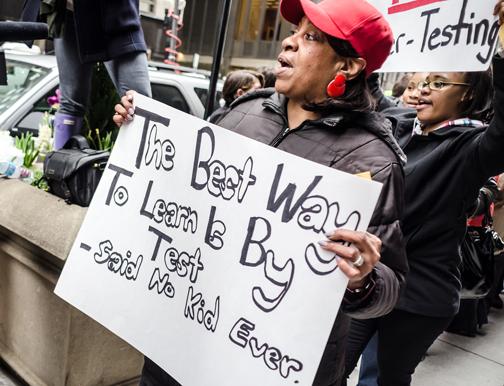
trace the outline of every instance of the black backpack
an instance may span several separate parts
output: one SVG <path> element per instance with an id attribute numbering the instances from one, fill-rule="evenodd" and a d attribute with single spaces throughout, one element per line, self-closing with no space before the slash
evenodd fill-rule
<path id="1" fill-rule="evenodd" d="M 48 183 L 51 192 L 56 195 L 64 199 L 69 203 L 73 203 L 84 207 L 88 206 L 96 189 L 108 161 L 110 154 L 108 151 L 101 151 L 90 149 L 87 140 L 82 135 L 75 135 L 69 139 L 62 149 L 48 153 L 44 162 L 44 176 Z"/>

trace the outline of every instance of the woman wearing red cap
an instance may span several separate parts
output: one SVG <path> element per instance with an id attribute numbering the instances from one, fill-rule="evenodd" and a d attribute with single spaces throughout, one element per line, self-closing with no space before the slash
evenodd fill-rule
<path id="1" fill-rule="evenodd" d="M 275 88 L 260 90 L 245 95 L 233 102 L 230 112 L 216 124 L 304 158 L 353 174 L 364 174 L 383 184 L 382 192 L 368 228 L 369 233 L 338 229 L 324 229 L 325 236 L 320 242 L 322 248 L 333 252 L 338 256 L 339 268 L 350 278 L 342 306 L 329 337 L 314 383 L 322 386 L 341 385 L 344 367 L 344 347 L 351 317 L 358 318 L 378 317 L 391 311 L 397 301 L 407 268 L 400 224 L 403 206 L 403 153 L 392 136 L 388 123 L 373 111 L 373 101 L 366 83 L 366 77 L 381 66 L 389 54 L 393 41 L 391 29 L 380 13 L 365 0 L 325 0 L 317 4 L 307 0 L 282 0 L 281 15 L 298 27 L 282 43 L 282 51 L 278 57 L 279 66 Z M 153 363 L 146 359 L 142 385 L 170 385 L 173 380 Z M 115 121 L 119 124 L 128 118 L 127 110 L 133 105 L 124 97 L 123 104 L 116 107 Z M 346 245 L 334 241 L 347 241 Z"/>

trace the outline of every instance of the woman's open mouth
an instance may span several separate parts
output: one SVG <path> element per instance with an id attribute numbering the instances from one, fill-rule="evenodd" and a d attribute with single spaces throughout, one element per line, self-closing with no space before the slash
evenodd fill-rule
<path id="1" fill-rule="evenodd" d="M 279 65 L 276 69 L 276 73 L 277 77 L 280 77 L 285 74 L 289 72 L 293 67 L 291 63 L 285 56 L 281 55 L 278 57 L 278 61 Z"/>
<path id="2" fill-rule="evenodd" d="M 418 100 L 418 104 L 413 107 L 417 110 L 417 112 L 422 110 L 432 105 L 432 102 L 426 99 L 421 98 Z"/>

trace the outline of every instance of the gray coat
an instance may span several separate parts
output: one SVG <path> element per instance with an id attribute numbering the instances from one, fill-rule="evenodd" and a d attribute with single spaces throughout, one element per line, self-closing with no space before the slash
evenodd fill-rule
<path id="1" fill-rule="evenodd" d="M 406 159 L 391 133 L 388 121 L 375 113 L 359 113 L 353 112 L 325 117 L 316 121 L 306 121 L 297 128 L 286 130 L 288 126 L 286 114 L 286 98 L 270 88 L 247 94 L 233 102 L 231 111 L 216 123 L 225 128 L 309 160 L 353 174 L 370 171 L 373 180 L 383 183 L 382 192 L 367 231 L 381 238 L 383 244 L 380 262 L 372 273 L 376 284 L 370 293 L 363 298 L 352 298 L 351 294 L 346 295 L 330 335 L 314 384 L 322 386 L 339 385 L 343 376 L 344 362 L 344 350 L 349 324 L 349 316 L 355 318 L 375 318 L 386 314 L 394 308 L 407 272 L 407 264 L 400 222 L 403 211 L 404 183 L 403 166 Z"/>

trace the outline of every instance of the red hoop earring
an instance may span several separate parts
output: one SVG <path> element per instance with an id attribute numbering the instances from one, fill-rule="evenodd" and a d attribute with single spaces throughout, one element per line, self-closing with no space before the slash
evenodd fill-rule
<path id="1" fill-rule="evenodd" d="M 346 77 L 343 73 L 338 73 L 335 77 L 329 84 L 327 87 L 326 91 L 329 97 L 333 98 L 337 98 L 345 93 L 346 86 L 346 82 L 347 78 Z"/>

